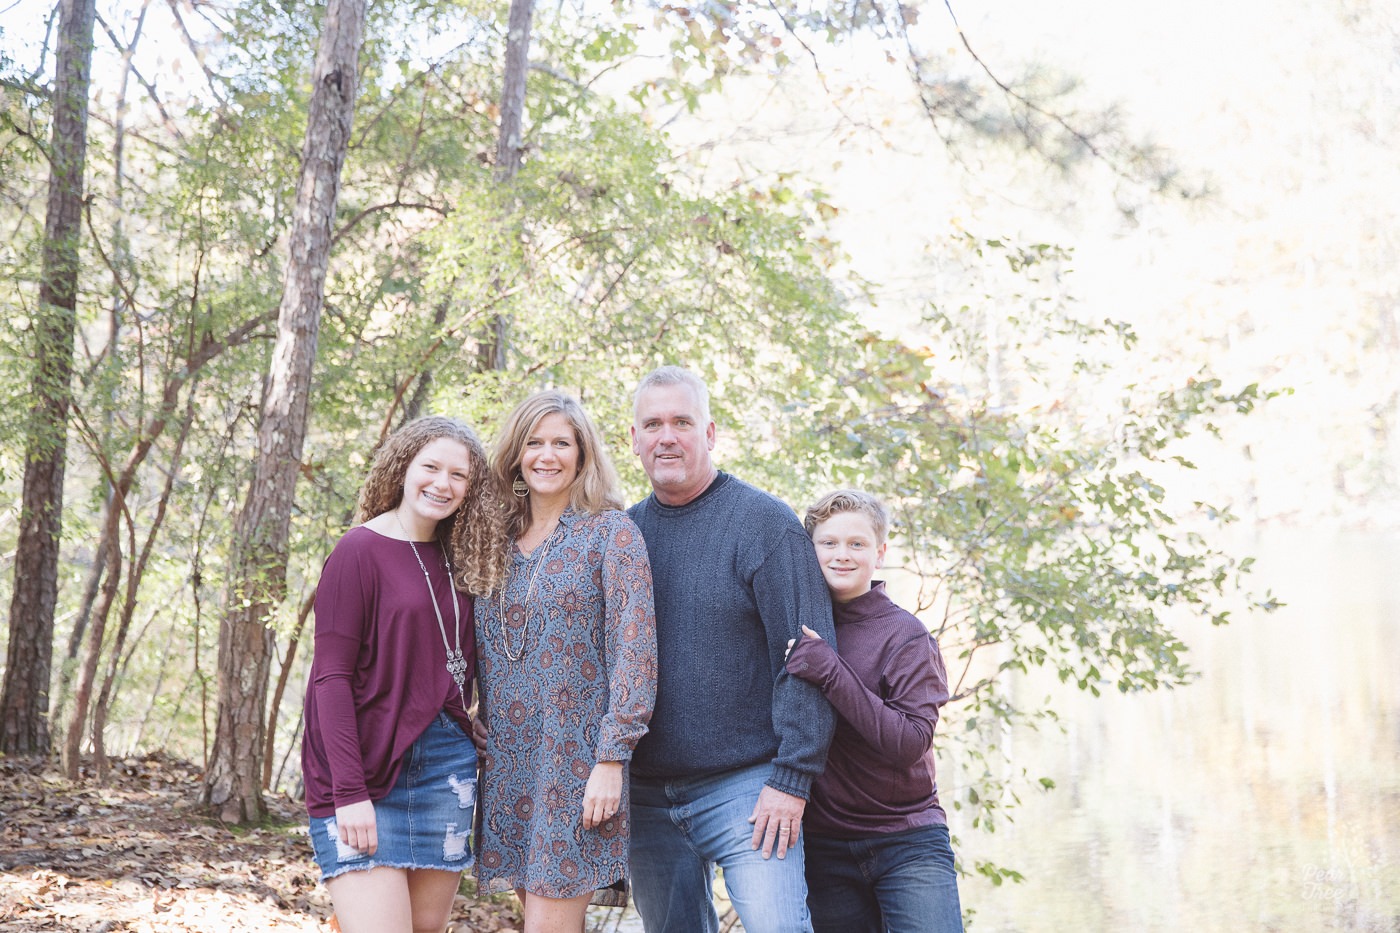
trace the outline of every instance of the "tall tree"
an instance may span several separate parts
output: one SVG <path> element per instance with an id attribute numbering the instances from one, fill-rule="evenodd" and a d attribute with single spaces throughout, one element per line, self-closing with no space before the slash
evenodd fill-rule
<path id="1" fill-rule="evenodd" d="M 71 394 L 87 132 L 87 111 L 95 17 L 95 0 L 62 0 L 57 52 L 49 183 L 38 304 L 34 318 L 34 399 L 27 437 L 20 531 L 16 554 L 5 682 L 0 695 L 0 753 L 48 753 L 51 743 L 47 719 L 66 457 L 66 436 Z"/>
<path id="2" fill-rule="evenodd" d="M 523 133 L 529 49 L 533 20 L 534 0 L 512 0 L 509 11 L 500 111 L 500 124 L 497 142 L 495 175 L 497 182 L 508 189 L 513 185 L 523 162 L 524 144 Z M 497 313 L 491 317 L 489 334 L 480 350 L 480 364 L 483 369 L 505 370 L 508 341 L 508 321 L 504 313 Z"/>
<path id="3" fill-rule="evenodd" d="M 329 0 L 313 73 L 313 84 L 275 344 L 263 400 L 253 481 L 236 524 L 232 574 L 220 627 L 217 720 L 214 750 L 205 779 L 204 802 L 230 823 L 258 820 L 266 813 L 261 790 L 267 688 L 274 645 L 268 617 L 284 596 L 290 516 L 306 431 L 309 392 L 324 297 L 324 288 L 341 173 L 350 139 L 367 0 Z"/>

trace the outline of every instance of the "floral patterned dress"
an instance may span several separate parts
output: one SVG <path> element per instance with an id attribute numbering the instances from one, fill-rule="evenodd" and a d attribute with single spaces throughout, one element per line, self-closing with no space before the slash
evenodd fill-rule
<path id="1" fill-rule="evenodd" d="M 575 897 L 609 885 L 626 876 L 631 834 L 626 775 L 617 815 L 591 830 L 582 828 L 582 802 L 588 778 L 596 761 L 627 761 L 647 727 L 654 703 L 657 664 L 651 572 L 641 533 L 625 513 L 611 509 L 594 516 L 570 508 L 550 536 L 527 557 L 512 545 L 509 572 L 503 590 L 475 600 L 478 680 L 488 737 L 479 792 L 478 880 L 481 890 L 492 893 L 521 888 L 534 894 L 557 898 Z"/>

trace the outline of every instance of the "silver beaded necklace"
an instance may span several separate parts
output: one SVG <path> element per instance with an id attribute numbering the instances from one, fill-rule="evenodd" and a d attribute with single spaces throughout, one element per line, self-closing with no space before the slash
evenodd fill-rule
<path id="1" fill-rule="evenodd" d="M 409 545 L 423 574 L 446 654 L 446 669 L 457 687 L 463 710 L 467 709 L 465 694 L 465 676 L 468 665 L 461 647 L 460 606 L 449 559 L 444 546 L 443 551 L 444 566 L 447 572 L 453 602 L 455 647 L 449 645 L 445 627 L 445 622 L 438 603 L 426 565 L 398 515 L 396 510 L 394 516 Z"/>
<path id="2" fill-rule="evenodd" d="M 506 597 L 505 592 L 508 581 L 503 581 L 498 592 L 498 633 L 504 655 L 510 662 L 520 662 L 525 656 L 527 648 L 529 625 L 529 604 L 539 572 L 546 562 L 554 536 L 560 526 L 558 522 L 539 547 L 526 558 L 527 563 L 534 560 L 534 565 L 528 579 L 525 592 L 521 599 L 521 611 L 523 615 L 522 636 L 519 655 L 511 653 L 509 636 L 506 629 Z"/>

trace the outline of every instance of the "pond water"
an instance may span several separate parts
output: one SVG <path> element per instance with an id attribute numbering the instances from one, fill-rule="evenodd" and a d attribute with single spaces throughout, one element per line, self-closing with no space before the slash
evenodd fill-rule
<path id="1" fill-rule="evenodd" d="M 1400 538 L 1269 530 L 1242 549 L 1259 557 L 1254 578 L 1288 605 L 1270 615 L 1241 616 L 1224 629 L 1191 622 L 1184 632 L 1201 679 L 1187 688 L 1141 696 L 1056 694 L 1065 731 L 1015 734 L 1017 760 L 1058 782 L 1055 791 L 1027 796 L 1013 823 L 991 834 L 957 826 L 963 857 L 989 858 L 1023 872 L 1026 882 L 995 888 L 983 879 L 964 880 L 964 905 L 975 909 L 973 931 L 1082 931 L 1400 931 Z"/>
<path id="2" fill-rule="evenodd" d="M 1094 697 L 1032 677 L 1011 687 L 1032 697 L 1052 693 L 1065 731 L 1016 731 L 1011 737 L 1017 764 L 1057 782 L 1051 793 L 1025 793 L 1013 819 L 991 834 L 971 828 L 967 813 L 950 814 L 964 863 L 985 858 L 1025 874 L 1024 883 L 995 886 L 981 877 L 963 877 L 961 898 L 972 914 L 971 933 L 1214 931 L 1354 931 L 1400 933 L 1400 538 L 1268 529 L 1234 550 L 1258 556 L 1253 582 L 1288 604 L 1273 614 L 1241 615 L 1223 629 L 1190 619 L 1182 629 L 1201 679 L 1189 687 L 1155 694 Z M 599 930 L 641 931 L 634 915 L 598 911 Z M 939 782 L 956 786 L 958 775 L 950 770 Z"/>

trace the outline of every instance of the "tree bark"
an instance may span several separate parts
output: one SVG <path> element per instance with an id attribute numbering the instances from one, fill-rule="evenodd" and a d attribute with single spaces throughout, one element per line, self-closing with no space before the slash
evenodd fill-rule
<path id="1" fill-rule="evenodd" d="M 512 0 L 509 11 L 507 39 L 500 107 L 501 119 L 497 142 L 495 178 L 498 183 L 507 186 L 512 185 L 523 162 L 523 128 L 528 66 L 528 53 L 531 37 L 534 0 Z M 504 314 L 493 314 L 488 324 L 488 331 L 479 350 L 479 365 L 482 370 L 502 370 L 506 368 L 509 337 L 509 324 Z"/>
<path id="2" fill-rule="evenodd" d="M 11 754 L 48 754 L 52 743 L 47 721 L 54 621 L 57 598 L 67 421 L 70 408 L 86 146 L 87 111 L 95 16 L 95 0 L 61 0 L 50 175 L 35 331 L 35 399 L 28 431 L 19 534 L 15 563 L 5 681 L 0 693 L 0 752 Z"/>
<path id="3" fill-rule="evenodd" d="M 125 594 L 115 634 L 109 649 L 107 669 L 93 709 L 91 739 L 95 762 L 94 771 L 99 783 L 105 785 L 108 775 L 105 741 L 105 729 L 128 634 L 131 628 L 139 598 L 139 588 L 163 524 L 180 470 L 185 445 L 194 421 L 196 406 L 195 386 L 191 385 L 187 394 L 186 407 L 168 467 L 165 471 L 166 479 L 144 542 L 138 552 L 134 525 L 129 526 L 128 534 L 131 557 L 125 583 Z M 129 470 L 134 474 L 136 464 L 132 463 Z M 159 422 L 162 426 L 166 423 L 163 417 Z M 89 682 L 87 688 L 90 694 L 91 686 Z M 123 487 L 123 502 L 126 491 Z"/>
<path id="4" fill-rule="evenodd" d="M 512 0 L 510 7 L 500 109 L 501 121 L 497 144 L 495 177 L 498 182 L 507 183 L 513 181 L 523 163 L 523 126 L 529 46 L 531 37 L 534 0 Z"/>
<path id="5" fill-rule="evenodd" d="M 291 674 L 299 645 L 307 621 L 314 609 L 315 589 L 303 601 L 299 611 L 296 627 L 288 642 L 286 656 L 282 663 L 274 689 L 269 712 L 265 741 L 262 781 L 264 789 L 272 789 L 273 776 L 272 772 L 275 755 L 276 729 L 280 708 Z"/>
<path id="6" fill-rule="evenodd" d="M 115 496 L 110 501 L 105 517 L 105 534 L 110 544 L 107 554 L 107 564 L 87 641 L 77 673 L 77 682 L 60 758 L 65 775 L 71 780 L 79 778 L 81 746 L 91 702 L 93 684 L 100 657 L 110 611 L 119 593 L 124 558 L 120 546 L 120 511 L 123 507 L 123 501 Z"/>
<path id="7" fill-rule="evenodd" d="M 353 118 L 366 0 L 329 0 L 313 75 L 313 88 L 275 346 L 263 400 L 253 481 L 236 522 L 231 581 L 220 627 L 215 741 L 203 790 L 203 802 L 228 823 L 260 820 L 266 813 L 261 787 L 266 698 L 274 645 L 270 617 L 284 596 L 290 516 L 305 436 L 310 385 L 320 323 L 334 214 Z"/>

